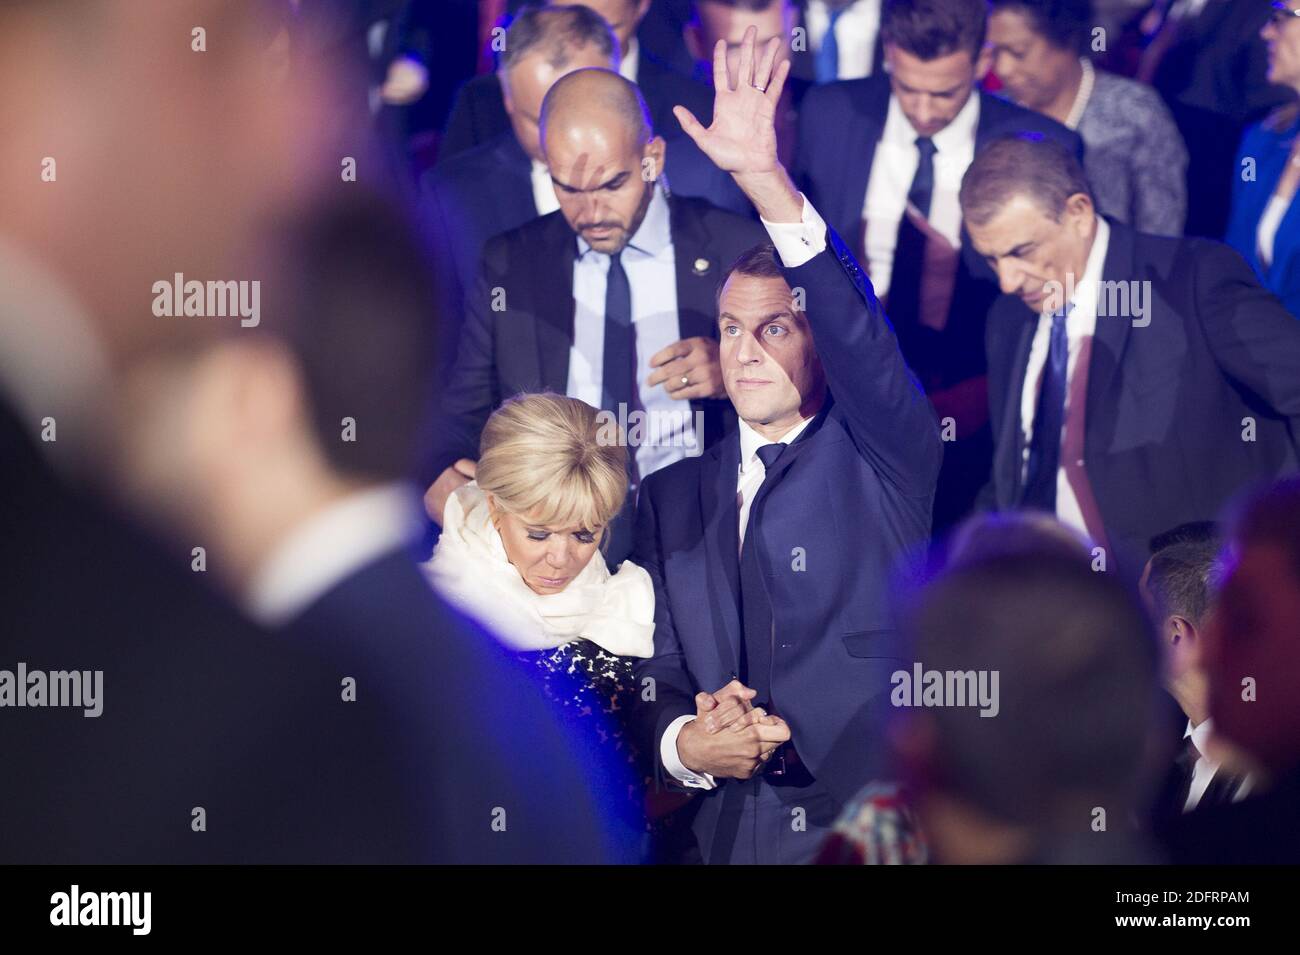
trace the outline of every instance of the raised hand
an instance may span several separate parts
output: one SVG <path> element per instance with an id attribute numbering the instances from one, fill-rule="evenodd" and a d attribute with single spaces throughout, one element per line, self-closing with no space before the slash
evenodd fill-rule
<path id="1" fill-rule="evenodd" d="M 674 112 L 684 130 L 720 169 L 738 176 L 757 173 L 768 173 L 780 168 L 774 117 L 790 67 L 788 59 L 773 69 L 782 41 L 779 37 L 772 38 L 758 59 L 755 48 L 756 29 L 750 26 L 743 38 L 737 78 L 734 83 L 728 73 L 725 41 L 720 40 L 715 46 L 713 61 L 715 96 L 713 122 L 707 129 L 685 107 L 675 106 Z"/>

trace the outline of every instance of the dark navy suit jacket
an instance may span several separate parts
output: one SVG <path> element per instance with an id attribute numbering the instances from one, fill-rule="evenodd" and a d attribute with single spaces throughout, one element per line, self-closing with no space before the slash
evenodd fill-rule
<path id="1" fill-rule="evenodd" d="M 1143 283 L 1146 318 L 1098 317 L 1088 371 L 1084 449 L 1085 469 L 1115 561 L 1107 565 L 1135 584 L 1147 559 L 1149 538 L 1184 522 L 1216 518 L 1232 496 L 1249 484 L 1294 468 L 1300 423 L 1300 323 L 1257 281 L 1239 254 L 1217 241 L 1146 236 L 1110 219 L 1110 242 L 1103 268 L 1103 281 Z M 1024 444 L 1020 422 L 1021 395 L 1037 317 L 1016 296 L 1002 296 L 991 310 L 988 323 L 989 398 L 996 448 L 992 482 L 993 504 L 1002 509 L 1014 507 L 1022 494 L 1021 465 Z M 1243 441 L 1248 416 L 1254 421 L 1254 439 Z"/>
<path id="2" fill-rule="evenodd" d="M 806 292 L 807 313 L 831 392 L 823 409 L 777 461 L 752 506 L 748 534 L 754 534 L 773 612 L 775 640 L 771 681 L 773 708 L 790 724 L 794 746 L 814 776 L 842 803 L 882 768 L 880 708 L 903 655 L 891 610 L 891 582 L 928 537 L 931 506 L 942 450 L 932 409 L 900 356 L 894 333 L 861 268 L 838 236 L 829 231 L 829 248 L 801 267 L 784 269 L 787 283 Z M 678 716 L 695 713 L 694 694 L 722 688 L 736 673 L 742 639 L 738 592 L 737 478 L 740 459 L 738 432 L 699 457 L 679 462 L 645 479 L 640 495 L 635 560 L 649 571 L 656 586 L 655 654 L 637 666 L 637 680 L 654 679 L 655 699 L 641 704 L 634 715 L 650 751 L 657 754 L 664 729 Z M 726 782 L 705 797 L 694 826 L 702 845 L 710 844 Z"/>
<path id="3" fill-rule="evenodd" d="M 968 513 L 987 478 L 993 449 L 980 384 L 986 372 L 983 343 L 986 314 L 999 293 L 996 277 L 971 244 L 963 228 L 961 253 L 946 324 L 939 332 L 891 311 L 905 357 L 942 414 L 956 419 L 959 440 L 948 446 L 934 514 L 936 533 Z M 884 132 L 890 99 L 889 77 L 881 74 L 863 79 L 833 83 L 810 89 L 801 105 L 796 177 L 809 199 L 858 256 L 862 257 L 862 213 L 876 148 Z M 978 90 L 980 108 L 975 137 L 976 151 L 997 137 L 1026 131 L 1058 141 L 1082 158 L 1082 139 L 1054 120 Z"/>

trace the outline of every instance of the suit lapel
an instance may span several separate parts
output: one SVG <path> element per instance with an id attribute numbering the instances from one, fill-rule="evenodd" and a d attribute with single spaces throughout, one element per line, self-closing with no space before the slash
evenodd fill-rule
<path id="1" fill-rule="evenodd" d="M 569 357 L 574 335 L 573 270 L 577 252 L 577 239 L 559 211 L 544 218 L 545 230 L 536 250 L 536 255 L 530 259 L 532 272 L 530 286 L 536 296 L 534 300 L 540 380 L 543 387 L 561 394 L 567 392 Z"/>
<path id="2" fill-rule="evenodd" d="M 1093 423 L 1113 419 L 1095 412 L 1105 402 L 1114 400 L 1114 381 L 1128 341 L 1131 320 L 1124 316 L 1101 315 L 1106 297 L 1098 290 L 1098 313 L 1088 371 L 1086 414 L 1086 430 L 1091 432 Z M 1117 223 L 1111 222 L 1109 244 L 1102 271 L 1102 281 L 1130 282 L 1136 277 L 1134 232 Z M 1095 443 L 1090 433 L 1086 435 L 1085 450 L 1092 446 L 1105 447 L 1105 442 Z"/>
<path id="3" fill-rule="evenodd" d="M 698 208 L 689 201 L 669 196 L 670 226 L 674 250 L 674 263 L 680 340 L 692 337 L 718 338 L 715 295 L 721 272 L 731 263 L 719 261 L 712 236 Z M 696 420 L 703 420 L 705 433 L 698 436 L 704 447 L 711 447 L 725 432 L 729 405 L 724 409 L 719 402 L 694 399 L 689 403 Z"/>
<path id="4" fill-rule="evenodd" d="M 496 151 L 497 169 L 491 177 L 492 185 L 491 192 L 495 215 L 493 234 L 517 227 L 522 210 L 532 210 L 532 217 L 538 216 L 532 187 L 531 162 L 511 131 L 501 137 Z"/>
<path id="5" fill-rule="evenodd" d="M 707 227 L 691 205 L 671 196 L 668 200 L 675 264 L 676 292 L 679 321 L 679 337 L 716 337 L 716 322 L 714 294 L 722 269 L 731 263 L 717 262 Z"/>
<path id="6" fill-rule="evenodd" d="M 740 454 L 738 431 L 732 431 L 702 463 L 700 494 L 706 553 L 705 573 L 707 581 L 706 592 L 716 624 L 713 631 L 721 664 L 733 674 L 737 673 L 741 639 L 739 612 L 740 599 L 737 482 Z"/>
<path id="7" fill-rule="evenodd" d="M 1038 321 L 1028 309 L 1024 308 L 1024 320 L 1013 343 L 1014 352 L 1010 367 L 1012 371 L 1001 424 L 1001 433 L 1005 436 L 1002 442 L 1002 451 L 996 466 L 1002 471 L 1003 479 L 999 486 L 1011 488 L 1010 499 L 998 501 L 999 505 L 1005 507 L 1013 506 L 1018 499 L 1021 488 L 1021 464 L 1024 448 L 1024 437 L 1021 422 L 1021 409 L 1030 349 Z"/>
<path id="8" fill-rule="evenodd" d="M 836 214 L 832 220 L 846 235 L 857 237 L 851 244 L 856 254 L 861 252 L 861 220 L 876 148 L 884 130 L 889 104 L 890 88 L 887 80 L 882 77 L 881 81 L 873 81 L 864 87 L 865 95 L 861 101 L 858 121 L 844 132 L 848 141 L 840 152 L 841 174 L 838 180 L 846 185 L 834 197 L 823 197 L 822 202 L 831 201 L 837 205 Z"/>

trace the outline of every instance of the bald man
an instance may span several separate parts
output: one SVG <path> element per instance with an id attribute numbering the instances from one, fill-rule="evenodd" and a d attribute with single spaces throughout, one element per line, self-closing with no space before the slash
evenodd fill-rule
<path id="1" fill-rule="evenodd" d="M 499 102 L 504 91 L 504 110 L 497 134 L 480 145 L 444 159 L 424 177 L 422 188 L 421 215 L 434 248 L 444 302 L 442 310 L 443 354 L 448 367 L 454 358 L 466 293 L 475 286 L 483 247 L 491 237 L 522 225 L 559 207 L 540 146 L 539 121 L 542 101 L 554 82 L 574 70 L 591 67 L 620 68 L 620 39 L 598 13 L 581 5 L 524 9 L 510 25 L 497 74 L 480 79 L 492 81 Z M 732 211 L 748 213 L 749 205 L 737 188 L 682 135 L 667 146 L 673 171 L 672 188 L 677 195 L 701 197 Z M 674 102 L 686 104 L 691 100 L 680 98 Z"/>
<path id="2" fill-rule="evenodd" d="M 448 494 L 471 477 L 483 422 L 504 397 L 523 391 L 549 390 L 573 396 L 609 412 L 628 433 L 633 491 L 642 476 L 712 445 L 734 424 L 718 370 L 714 294 L 721 271 L 762 236 L 757 223 L 699 200 L 669 195 L 664 186 L 665 142 L 655 134 L 640 90 L 613 70 L 583 69 L 557 80 L 542 104 L 540 145 L 560 209 L 494 238 L 485 247 L 475 289 L 466 299 L 464 331 L 443 397 L 444 421 L 436 439 L 435 480 L 425 500 L 431 517 L 439 523 Z M 626 513 L 612 524 L 606 559 L 615 567 L 630 553 L 632 494 Z"/>

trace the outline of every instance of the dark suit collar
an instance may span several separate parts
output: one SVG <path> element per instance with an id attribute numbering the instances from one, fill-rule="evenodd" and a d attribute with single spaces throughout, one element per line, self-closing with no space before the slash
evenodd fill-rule
<path id="1" fill-rule="evenodd" d="M 577 253 L 577 237 L 559 210 L 535 221 L 536 253 L 529 264 L 532 284 L 539 291 L 534 300 L 538 327 L 538 356 L 542 381 L 546 388 L 562 394 L 567 390 L 569 357 L 574 336 L 573 268 Z"/>
<path id="2" fill-rule="evenodd" d="M 1126 347 L 1133 322 L 1131 317 L 1100 315 L 1102 297 L 1099 292 L 1098 316 L 1094 333 L 1089 368 L 1087 407 L 1092 410 L 1109 393 Z M 1109 230 L 1109 242 L 1102 270 L 1102 281 L 1126 282 L 1137 280 L 1138 271 L 1135 260 L 1136 248 L 1136 233 L 1128 227 L 1107 218 Z M 1153 306 L 1153 296 L 1145 295 L 1148 310 Z M 1088 414 L 1089 421 L 1095 416 Z"/>
<path id="3" fill-rule="evenodd" d="M 701 204 L 695 201 L 669 196 L 668 201 L 671 234 L 674 245 L 676 288 L 681 338 L 716 336 L 716 307 L 714 298 L 722 271 L 732 263 L 719 261 L 713 250 L 717 245 L 701 211 Z"/>

